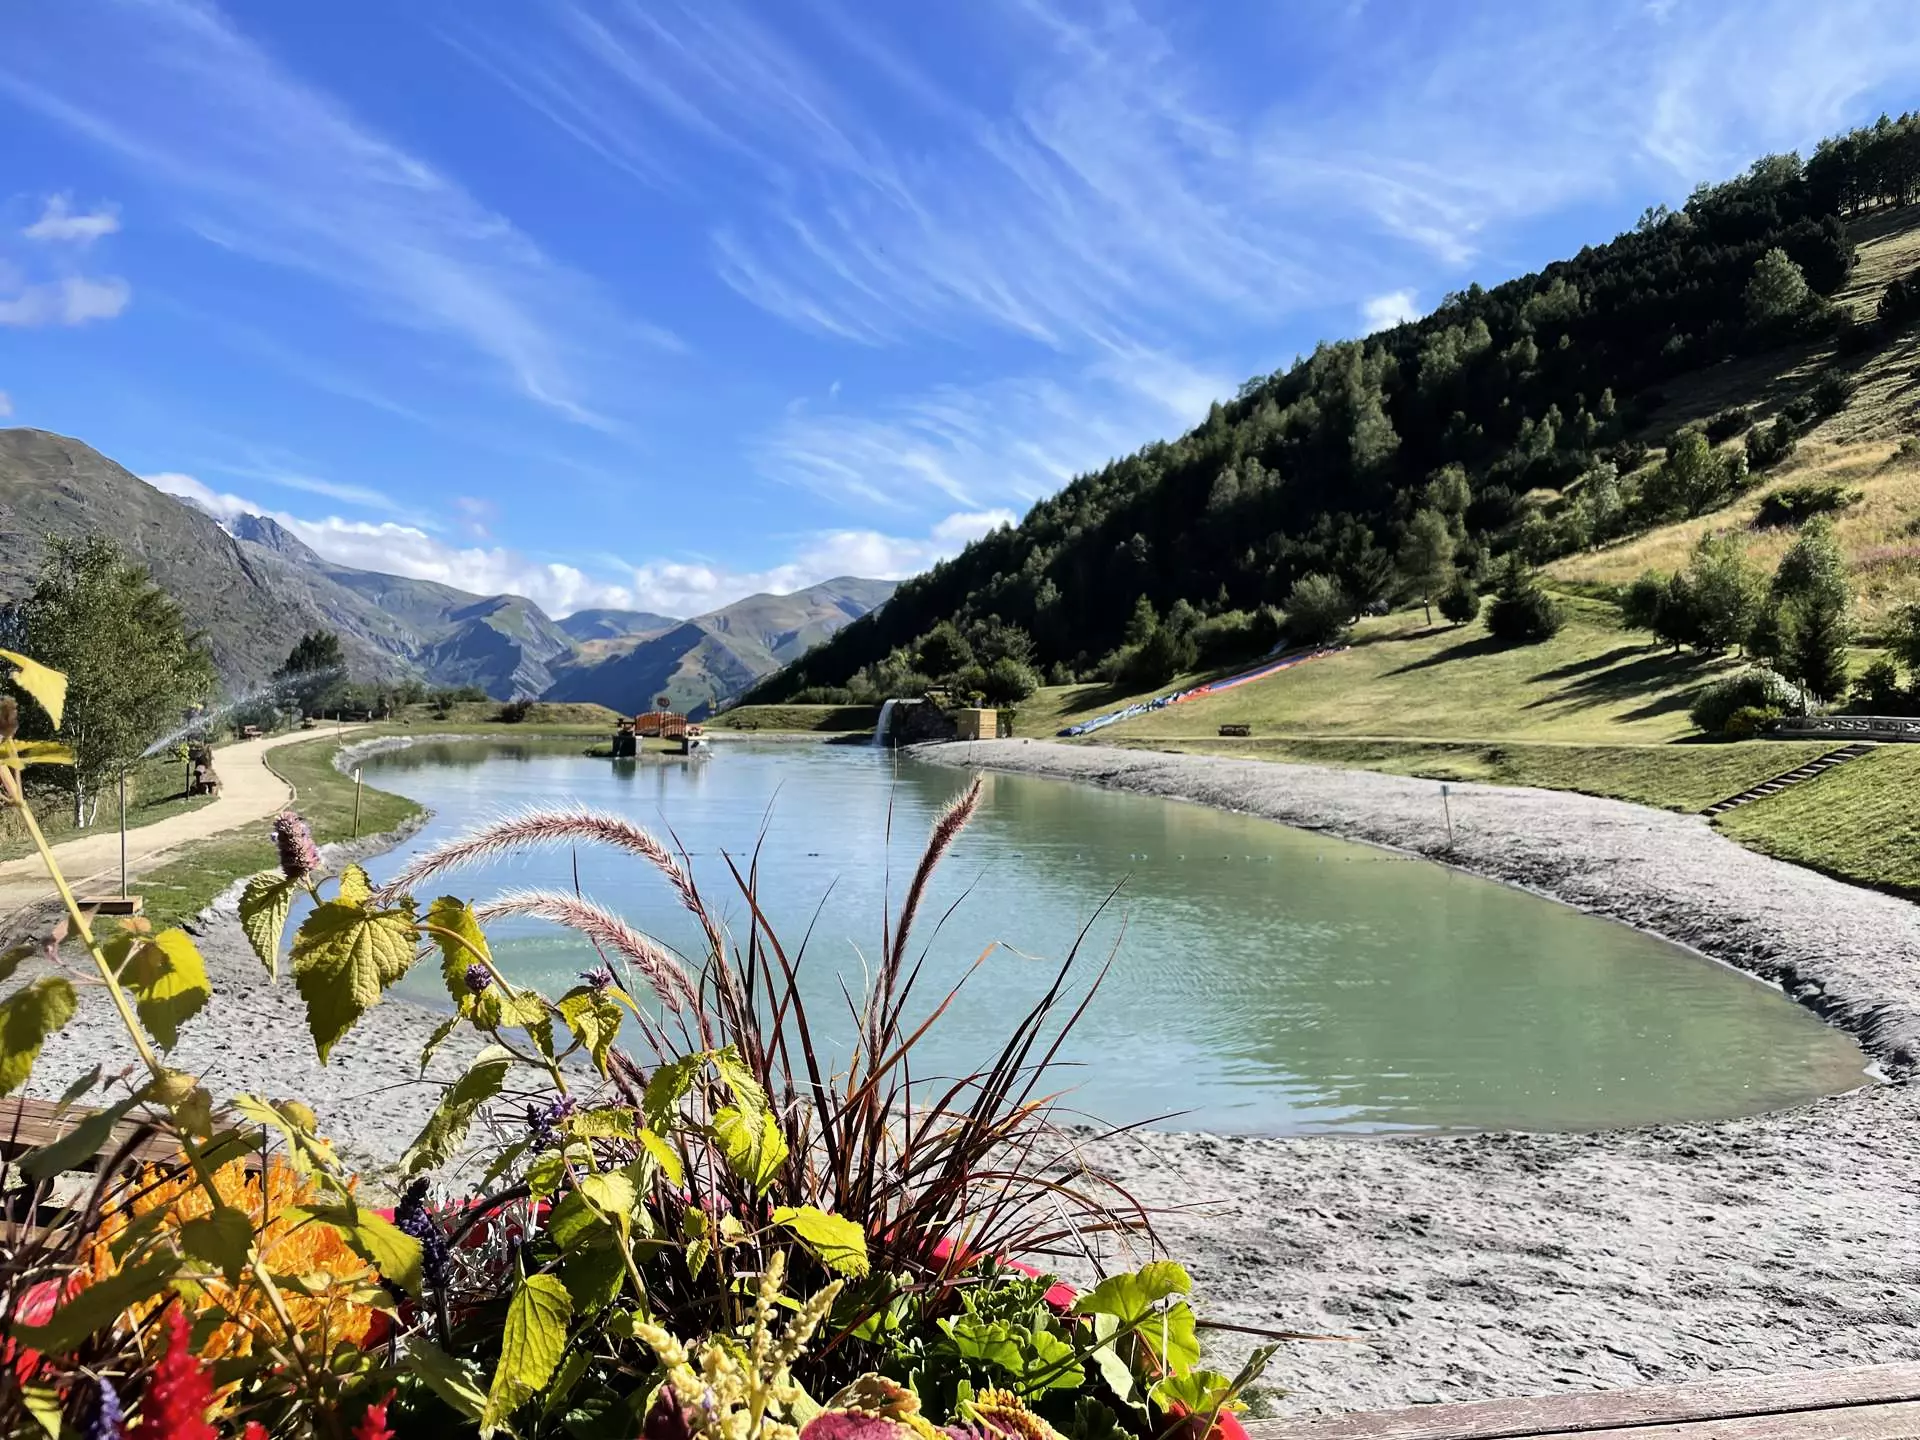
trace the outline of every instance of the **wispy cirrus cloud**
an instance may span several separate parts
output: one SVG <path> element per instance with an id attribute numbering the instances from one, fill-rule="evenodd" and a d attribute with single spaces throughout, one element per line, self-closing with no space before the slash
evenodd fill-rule
<path id="1" fill-rule="evenodd" d="M 1522 222 L 1635 185 L 1676 196 L 1763 146 L 1801 145 L 1913 68 L 1920 10 L 1837 0 L 1812 23 L 1792 0 L 1639 10 L 1594 0 L 1544 8 L 1514 0 L 1477 9 L 1258 7 L 1206 14 L 1236 37 L 1230 53 L 1193 43 L 1216 31 L 1181 6 L 1138 0 L 1078 8 L 1046 0 L 1006 0 L 944 13 L 935 43 L 881 11 L 835 5 L 752 13 L 729 0 L 549 1 L 520 26 L 467 46 L 523 100 L 627 176 L 667 193 L 727 198 L 707 237 L 713 272 L 745 300 L 792 326 L 832 341 L 910 352 L 930 342 L 985 360 L 986 376 L 888 396 L 861 414 L 785 414 L 753 448 L 765 472 L 862 504 L 964 503 L 1021 496 L 1061 466 L 1070 474 L 1200 416 L 1227 389 L 1250 327 L 1271 333 L 1305 311 L 1355 314 L 1371 330 L 1412 315 L 1416 289 L 1438 294 Z M 1012 393 L 1025 402 L 989 423 L 976 417 Z M 941 419 L 957 406 L 976 416 L 972 431 Z"/>
<path id="2" fill-rule="evenodd" d="M 36 220 L 18 228 L 18 240 L 8 236 L 0 247 L 0 326 L 26 328 L 82 325 L 119 316 L 131 301 L 132 287 L 123 277 L 86 273 L 84 252 L 96 241 L 119 230 L 117 211 L 105 206 L 84 213 L 73 210 L 70 195 L 47 196 Z"/>
<path id="3" fill-rule="evenodd" d="M 213 7 L 194 0 L 145 0 L 103 7 L 42 7 L 36 25 L 15 29 L 0 56 L 0 90 L 117 157 L 140 182 L 154 187 L 179 220 L 216 245 L 267 264 L 301 272 L 347 295 L 368 314 L 395 326 L 445 341 L 482 360 L 522 395 L 573 421 L 607 428 L 595 371 L 625 349 L 672 343 L 665 332 L 627 319 L 593 281 L 550 258 L 525 234 L 431 164 L 382 136 L 332 96 L 302 81 Z"/>

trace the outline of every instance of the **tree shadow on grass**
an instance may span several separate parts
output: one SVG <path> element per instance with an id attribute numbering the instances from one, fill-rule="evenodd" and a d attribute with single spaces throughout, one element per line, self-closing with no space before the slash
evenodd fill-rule
<path id="1" fill-rule="evenodd" d="M 1436 667 L 1454 661 L 1469 659 L 1498 652 L 1510 648 L 1508 643 L 1487 635 L 1482 635 L 1473 639 L 1459 642 L 1433 654 L 1386 672 L 1387 676 L 1397 676 Z"/>
<path id="2" fill-rule="evenodd" d="M 1529 677 L 1529 682 L 1534 683 L 1575 678 L 1613 666 L 1631 657 L 1645 653 L 1650 647 L 1643 645 L 1627 644 L 1593 657 L 1568 663 L 1539 673 Z"/>
<path id="3" fill-rule="evenodd" d="M 1527 702 L 1524 708 L 1588 709 L 1657 692 L 1643 705 L 1622 715 L 1622 723 L 1664 715 L 1689 708 L 1698 690 L 1713 678 L 1696 655 L 1657 652 L 1640 654 L 1640 658 L 1579 676 L 1552 693 Z"/>

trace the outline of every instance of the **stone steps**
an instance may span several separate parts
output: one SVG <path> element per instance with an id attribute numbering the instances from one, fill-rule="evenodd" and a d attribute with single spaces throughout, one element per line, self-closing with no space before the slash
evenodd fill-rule
<path id="1" fill-rule="evenodd" d="M 1812 761 L 1760 783 L 1738 794 L 1719 801 L 1699 813 L 1711 818 L 1793 787 L 1874 750 L 1878 747 L 1873 743 L 1862 742 L 1848 745 L 1827 753 Z"/>

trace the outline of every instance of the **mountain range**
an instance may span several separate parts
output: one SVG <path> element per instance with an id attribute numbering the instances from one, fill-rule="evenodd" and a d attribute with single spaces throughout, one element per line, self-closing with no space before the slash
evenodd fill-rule
<path id="1" fill-rule="evenodd" d="M 676 708 L 703 715 L 888 598 L 894 582 L 842 577 L 785 596 L 755 595 L 690 620 L 636 610 L 589 609 L 555 620 L 524 596 L 473 594 L 444 584 L 350 567 L 328 561 L 271 517 L 243 514 L 224 523 L 160 490 L 81 442 L 44 431 L 0 428 L 0 603 L 29 592 L 42 562 L 45 535 L 109 534 L 179 601 L 190 622 L 205 632 L 224 683 L 238 691 L 269 678 L 302 633 L 318 628 L 339 634 L 354 678 L 383 681 L 417 678 L 437 687 L 478 686 L 497 699 L 524 696 L 598 702 L 631 713 L 667 693 Z"/>

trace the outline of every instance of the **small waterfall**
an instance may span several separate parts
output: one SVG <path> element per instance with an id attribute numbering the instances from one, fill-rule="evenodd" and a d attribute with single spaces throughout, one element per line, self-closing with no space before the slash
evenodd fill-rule
<path id="1" fill-rule="evenodd" d="M 871 742 L 872 746 L 883 746 L 886 742 L 893 710 L 898 701 L 894 699 L 887 699 L 880 709 L 875 732 Z"/>

